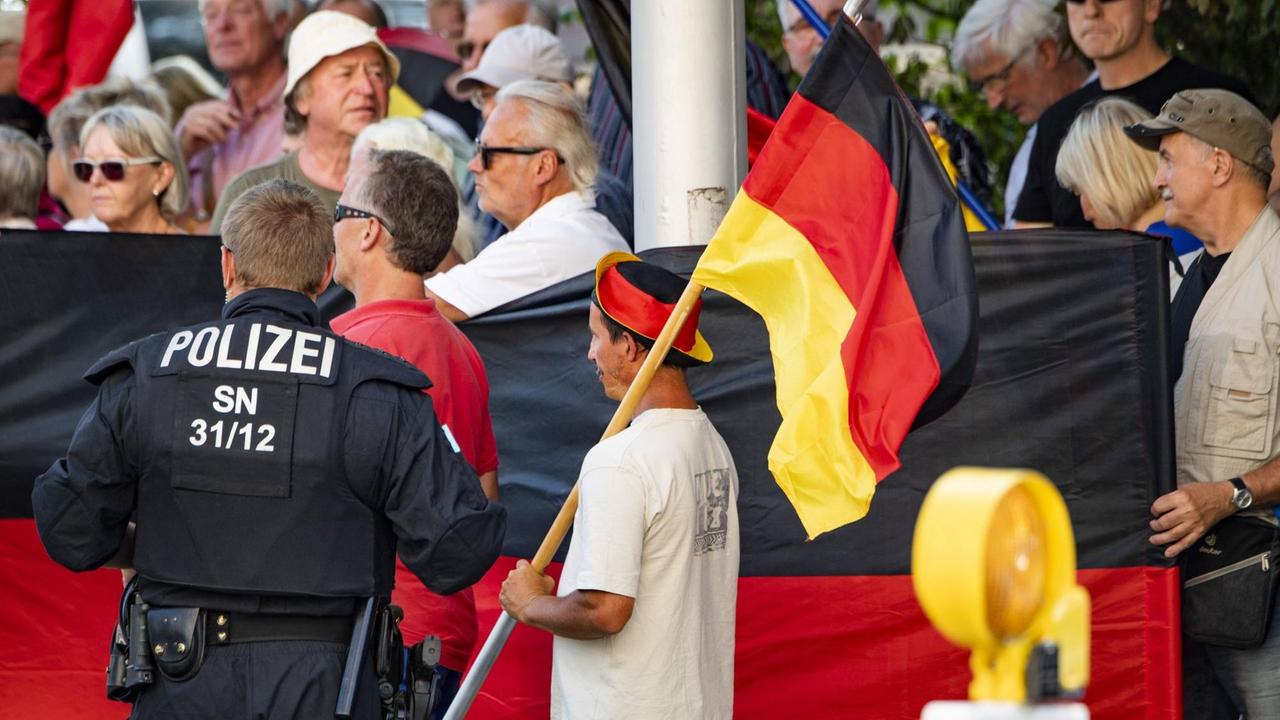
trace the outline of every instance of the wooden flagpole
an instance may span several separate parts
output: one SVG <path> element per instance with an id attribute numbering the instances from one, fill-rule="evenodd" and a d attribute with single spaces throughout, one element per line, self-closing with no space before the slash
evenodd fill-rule
<path id="1" fill-rule="evenodd" d="M 669 351 L 675 336 L 685 322 L 704 289 L 700 284 L 690 281 L 682 293 L 668 319 L 620 403 L 612 419 L 602 435 L 602 441 L 618 433 L 629 425 L 636 407 L 646 392 L 654 375 Z M 461 720 L 468 711 L 515 625 L 515 620 L 504 611 L 499 618 L 467 675 L 464 679 L 454 700 L 445 716 L 445 720 Z M 578 505 L 579 487 L 576 481 L 530 564 L 542 574 L 553 558 L 572 525 Z"/>

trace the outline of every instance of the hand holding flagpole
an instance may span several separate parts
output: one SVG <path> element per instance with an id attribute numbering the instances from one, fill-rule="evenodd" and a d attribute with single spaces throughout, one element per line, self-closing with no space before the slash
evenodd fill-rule
<path id="1" fill-rule="evenodd" d="M 624 396 L 600 440 L 611 437 L 627 427 L 630 423 L 636 407 L 648 389 L 654 375 L 666 356 L 679 329 L 683 327 L 704 289 L 702 285 L 691 281 L 686 287 Z M 467 712 L 516 624 L 515 620 L 504 610 L 490 633 L 445 716 L 445 720 L 461 720 Z M 572 525 L 578 505 L 579 488 L 576 482 L 531 562 L 536 572 L 543 573 L 553 558 Z"/>

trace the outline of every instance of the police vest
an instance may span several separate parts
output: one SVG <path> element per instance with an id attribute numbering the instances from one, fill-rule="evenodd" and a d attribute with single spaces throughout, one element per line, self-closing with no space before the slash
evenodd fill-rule
<path id="1" fill-rule="evenodd" d="M 136 385 L 132 407 L 140 437 L 133 439 L 138 472 L 135 567 L 142 577 L 176 585 L 236 593 L 342 597 L 389 593 L 394 570 L 395 538 L 380 508 L 369 507 L 347 483 L 343 453 L 348 401 L 358 384 L 377 380 L 419 390 L 431 384 L 421 372 L 406 363 L 279 314 L 258 312 L 146 338 L 103 357 L 86 376 L 96 384 L 123 363 L 133 367 Z M 353 428 L 379 443 L 386 428 Z"/>

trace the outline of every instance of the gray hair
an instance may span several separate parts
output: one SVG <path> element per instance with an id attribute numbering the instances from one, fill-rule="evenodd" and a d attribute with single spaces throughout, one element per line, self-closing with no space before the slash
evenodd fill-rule
<path id="1" fill-rule="evenodd" d="M 279 288 L 315 295 L 323 290 L 321 284 L 334 249 L 332 233 L 332 208 L 327 209 L 315 192 L 296 183 L 281 179 L 274 179 L 254 186 L 239 196 L 230 206 L 221 227 L 221 241 L 235 257 L 237 279 L 248 288 Z"/>
<path id="2" fill-rule="evenodd" d="M 598 153 L 585 121 L 581 104 L 569 89 L 562 84 L 535 80 L 516 81 L 500 89 L 496 96 L 497 102 L 518 101 L 527 110 L 528 143 L 555 149 L 568 168 L 575 190 L 584 191 L 595 183 L 599 167 Z"/>
<path id="3" fill-rule="evenodd" d="M 1240 174 L 1248 182 L 1260 187 L 1265 198 L 1270 186 L 1272 174 L 1265 171 L 1249 162 L 1238 157 L 1226 150 L 1215 146 L 1189 133 L 1185 133 L 1188 139 L 1201 149 L 1201 162 L 1207 161 L 1214 151 L 1221 149 L 1224 153 L 1231 156 L 1233 171 Z"/>
<path id="4" fill-rule="evenodd" d="M 34 219 L 38 213 L 40 196 L 45 178 L 45 161 L 40 147 L 26 134 L 12 127 L 0 126 L 0 218 L 19 218 Z"/>
<path id="5" fill-rule="evenodd" d="M 454 174 L 455 154 L 446 142 L 418 119 L 404 117 L 386 119 L 369 125 L 358 134 L 352 148 L 353 165 L 358 154 L 367 153 L 371 150 L 402 150 L 416 153 L 436 162 L 444 169 L 456 190 L 458 186 L 458 179 Z M 452 246 L 462 261 L 466 262 L 474 258 L 477 232 L 474 222 L 469 218 L 467 213 L 461 213 L 458 218 Z"/>
<path id="6" fill-rule="evenodd" d="M 158 196 L 161 214 L 171 219 L 177 217 L 186 209 L 189 199 L 189 179 L 186 165 L 174 133 L 165 120 L 155 113 L 144 108 L 126 105 L 101 109 L 84 124 L 78 144 L 83 147 L 89 136 L 100 126 L 105 128 L 110 138 L 128 157 L 156 156 L 173 167 L 173 180 Z"/>
<path id="7" fill-rule="evenodd" d="M 992 55 L 998 55 L 1012 61 L 1043 38 L 1053 39 L 1067 56 L 1074 55 L 1071 44 L 1067 42 L 1068 32 L 1065 18 L 1056 11 L 1057 0 L 977 0 L 963 16 L 953 36 L 951 54 L 953 68 L 963 69 L 982 62 Z"/>
<path id="8" fill-rule="evenodd" d="M 353 144 L 353 157 L 362 147 L 366 150 L 407 150 L 432 159 L 449 172 L 451 177 L 455 159 L 453 151 L 441 137 L 433 132 L 422 122 L 414 118 L 404 117 L 393 117 L 372 123 L 359 132 Z"/>
<path id="9" fill-rule="evenodd" d="M 393 240 L 389 247 L 390 260 L 400 269 L 419 274 L 425 274 L 435 269 L 445 257 L 453 240 L 460 210 L 457 192 L 447 172 L 435 161 L 421 154 L 407 150 L 373 150 L 368 153 L 367 175 L 355 194 L 360 202 L 389 223 Z"/>
<path id="10" fill-rule="evenodd" d="M 273 21 L 281 14 L 292 15 L 292 0 L 260 0 L 263 8 L 269 19 Z M 198 5 L 198 9 L 202 11 L 208 0 L 199 0 Z"/>
<path id="11" fill-rule="evenodd" d="M 152 82 L 136 83 L 128 79 L 116 77 L 99 84 L 77 90 L 62 100 L 51 112 L 48 122 L 48 130 L 55 148 L 64 155 L 79 146 L 83 127 L 90 117 L 100 110 L 114 106 L 127 105 L 144 108 L 158 115 L 168 124 L 173 119 L 169 103 L 160 87 Z"/>

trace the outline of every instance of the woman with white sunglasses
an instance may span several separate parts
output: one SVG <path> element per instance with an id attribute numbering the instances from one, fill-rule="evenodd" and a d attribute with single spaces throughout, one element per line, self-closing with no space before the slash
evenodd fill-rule
<path id="1" fill-rule="evenodd" d="M 176 223 L 188 202 L 188 178 L 177 140 L 165 121 L 154 112 L 135 106 L 121 105 L 100 110 L 86 122 L 81 135 L 82 155 L 71 165 L 75 178 L 89 186 L 93 214 L 113 232 L 164 234 L 184 232 Z"/>

